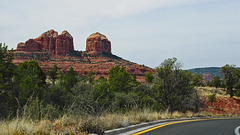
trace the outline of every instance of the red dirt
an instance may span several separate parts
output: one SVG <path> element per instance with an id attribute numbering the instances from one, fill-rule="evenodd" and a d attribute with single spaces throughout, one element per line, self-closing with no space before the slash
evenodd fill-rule
<path id="1" fill-rule="evenodd" d="M 217 97 L 216 101 L 212 103 L 210 101 L 209 103 L 208 97 L 204 97 L 202 100 L 203 105 L 202 110 L 203 111 L 209 112 L 213 114 L 225 114 L 240 115 L 240 99 L 236 98 L 224 97 Z"/>

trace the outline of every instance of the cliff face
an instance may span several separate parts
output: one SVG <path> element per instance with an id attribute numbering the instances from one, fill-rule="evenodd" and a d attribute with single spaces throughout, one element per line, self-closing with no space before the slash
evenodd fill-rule
<path id="1" fill-rule="evenodd" d="M 106 36 L 97 32 L 98 33 L 95 33 L 91 35 L 87 38 L 86 45 L 86 50 L 88 53 L 89 54 L 93 56 L 97 56 L 97 55 L 105 53 L 112 54 L 111 51 L 111 43 Z"/>
<path id="2" fill-rule="evenodd" d="M 59 36 L 57 32 L 53 30 L 49 30 L 37 38 L 33 39 L 30 39 L 24 43 L 19 43 L 17 46 L 17 50 L 15 51 L 19 51 L 34 52 L 47 51 L 51 52 L 52 55 L 66 55 L 69 51 L 73 51 L 74 50 L 73 43 L 73 39 L 71 35 L 66 31 L 63 31 Z"/>

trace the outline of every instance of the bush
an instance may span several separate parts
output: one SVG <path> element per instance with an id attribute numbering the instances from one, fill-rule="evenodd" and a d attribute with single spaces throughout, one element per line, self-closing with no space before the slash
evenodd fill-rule
<path id="1" fill-rule="evenodd" d="M 71 90 L 72 91 L 71 96 L 71 106 L 73 115 L 86 115 L 90 114 L 93 115 L 97 114 L 97 110 L 95 105 L 94 94 L 94 89 L 93 84 L 87 83 L 85 81 L 81 81 L 77 83 L 76 84 Z"/>
<path id="2" fill-rule="evenodd" d="M 61 115 L 61 111 L 55 106 L 51 104 L 44 104 L 44 102 L 39 100 L 38 98 L 33 99 L 31 98 L 30 97 L 26 105 L 24 105 L 22 115 L 25 118 L 35 120 L 48 119 L 52 120 L 60 117 Z"/>
<path id="3" fill-rule="evenodd" d="M 211 102 L 212 105 L 214 101 L 215 103 L 216 99 L 216 94 L 215 93 L 208 96 L 208 101 Z"/>

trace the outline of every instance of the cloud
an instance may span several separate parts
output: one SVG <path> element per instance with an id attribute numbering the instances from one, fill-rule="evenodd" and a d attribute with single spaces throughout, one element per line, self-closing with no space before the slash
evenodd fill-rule
<path id="1" fill-rule="evenodd" d="M 140 13 L 156 9 L 157 8 L 162 8 L 192 4 L 207 1 L 205 0 L 66 0 L 38 0 L 34 1 L 30 0 L 25 0 L 17 1 L 19 0 L 14 0 L 14 5 L 12 1 L 6 1 L 2 4 L 0 17 L 7 21 L 1 22 L 0 23 L 6 25 L 43 25 L 58 26 L 71 25 L 71 27 L 82 26 L 92 24 L 97 21 L 103 18 L 119 18 Z"/>
<path id="2" fill-rule="evenodd" d="M 52 16 L 64 15 L 62 16 L 73 17 L 71 16 L 77 15 L 79 15 L 75 17 L 80 17 L 80 18 L 101 16 L 106 17 L 113 17 L 115 18 L 122 17 L 139 13 L 144 12 L 158 8 L 170 7 L 175 6 L 194 4 L 205 1 L 207 0 L 146 0 L 100 0 L 68 0 L 69 1 L 61 0 L 43 0 L 44 6 L 46 7 L 46 11 L 44 11 Z"/>
<path id="3" fill-rule="evenodd" d="M 62 31 L 63 29 L 72 30 L 81 30 L 82 28 L 95 26 L 103 20 L 109 19 L 113 19 L 117 20 L 128 16 L 138 14 L 149 11 L 159 8 L 163 8 L 177 6 L 192 4 L 195 4 L 199 2 L 208 1 L 206 0 L 33 0 L 8 0 L 6 1 L 2 1 L 0 7 L 0 19 L 1 17 L 0 26 L 1 32 L 0 36 L 2 41 L 0 42 L 5 42 L 9 43 L 13 45 L 17 44 L 20 40 L 13 39 L 13 37 L 24 37 L 21 41 L 26 40 L 30 37 L 34 38 L 34 37 L 39 35 L 39 31 L 43 32 L 49 29 L 54 29 L 58 31 Z M 14 48 L 16 46 L 10 46 Z"/>

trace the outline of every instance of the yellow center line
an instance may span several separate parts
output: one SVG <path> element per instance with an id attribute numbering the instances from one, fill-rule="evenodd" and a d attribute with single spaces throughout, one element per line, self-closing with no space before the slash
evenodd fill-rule
<path id="1" fill-rule="evenodd" d="M 189 122 L 200 121 L 207 120 L 222 119 L 232 119 L 230 118 L 212 118 L 208 119 L 203 119 L 191 120 L 187 120 L 174 122 L 168 123 L 161 125 L 151 128 L 145 130 L 132 134 L 133 135 L 139 135 L 150 131 L 155 129 L 170 125 L 175 124 Z"/>

